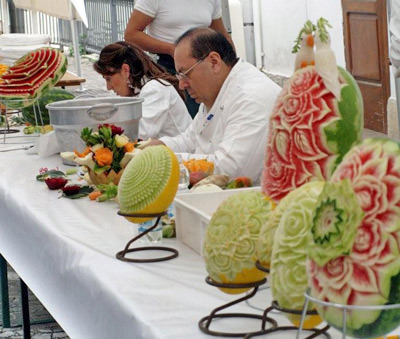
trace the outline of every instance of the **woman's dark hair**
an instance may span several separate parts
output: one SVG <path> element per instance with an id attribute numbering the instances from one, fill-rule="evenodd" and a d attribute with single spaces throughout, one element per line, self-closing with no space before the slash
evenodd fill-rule
<path id="1" fill-rule="evenodd" d="M 144 86 L 143 78 L 146 77 L 150 80 L 154 79 L 165 85 L 165 83 L 159 80 L 164 80 L 171 84 L 183 99 L 182 91 L 179 88 L 179 81 L 175 76 L 169 73 L 161 66 L 157 64 L 146 54 L 138 47 L 132 44 L 129 44 L 123 41 L 119 41 L 103 47 L 98 60 L 93 66 L 95 71 L 104 76 L 109 76 L 119 72 L 123 64 L 129 65 L 130 69 L 130 82 L 133 87 L 140 89 Z M 132 88 L 131 90 L 132 95 L 134 95 Z"/>
<path id="2" fill-rule="evenodd" d="M 192 56 L 197 59 L 200 60 L 204 58 L 213 51 L 218 53 L 223 61 L 229 66 L 234 66 L 237 60 L 237 56 L 235 50 L 231 44 L 224 35 L 209 28 L 203 27 L 198 28 L 194 28 L 190 29 L 181 35 L 176 41 L 176 46 L 183 40 L 189 39 L 190 41 L 192 52 Z"/>

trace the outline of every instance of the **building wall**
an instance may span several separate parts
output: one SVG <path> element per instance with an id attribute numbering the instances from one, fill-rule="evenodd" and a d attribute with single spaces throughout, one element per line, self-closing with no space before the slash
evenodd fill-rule
<path id="1" fill-rule="evenodd" d="M 331 23 L 332 27 L 330 30 L 332 45 L 336 55 L 338 65 L 345 66 L 342 8 L 340 0 L 252 0 L 255 1 L 260 1 L 262 33 L 263 67 L 266 72 L 273 74 L 285 76 L 290 76 L 293 72 L 295 55 L 291 53 L 292 48 L 299 31 L 308 18 L 315 23 L 321 16 L 325 18 Z M 249 0 L 242 0 L 243 3 Z"/>

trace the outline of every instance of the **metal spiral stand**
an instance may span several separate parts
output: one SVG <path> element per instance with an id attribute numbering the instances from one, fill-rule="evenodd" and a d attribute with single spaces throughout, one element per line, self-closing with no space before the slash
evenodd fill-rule
<path id="1" fill-rule="evenodd" d="M 20 100 L 0 100 L 0 103 L 4 105 L 5 108 L 0 110 L 2 116 L 4 111 L 4 118 L 5 120 L 3 129 L 0 129 L 0 134 L 3 134 L 3 143 L 6 143 L 6 136 L 9 134 L 17 133 L 20 131 L 17 129 L 11 129 L 8 118 L 8 112 L 12 110 L 18 110 L 25 106 L 29 101 L 33 108 L 36 126 L 43 126 L 43 120 L 42 115 L 39 104 L 37 99 L 22 99 Z M 23 137 L 36 137 L 40 135 L 40 131 L 35 134 L 31 135 L 26 135 Z M 7 142 L 10 144 L 19 144 L 22 142 Z"/>
<path id="2" fill-rule="evenodd" d="M 248 335 L 259 335 L 267 333 L 270 329 L 265 329 L 266 323 L 271 324 L 271 328 L 274 328 L 278 325 L 274 319 L 262 316 L 262 315 L 246 313 L 217 313 L 227 308 L 249 299 L 253 297 L 257 293 L 259 286 L 263 285 L 266 281 L 266 278 L 256 282 L 244 284 L 230 284 L 218 283 L 214 281 L 208 276 L 205 280 L 207 284 L 220 288 L 240 289 L 247 288 L 253 288 L 253 291 L 245 296 L 216 308 L 207 316 L 201 318 L 198 324 L 201 331 L 209 335 L 225 337 L 244 337 Z M 211 321 L 222 318 L 248 318 L 261 320 L 262 326 L 261 324 L 260 330 L 253 332 L 223 332 L 210 330 Z"/>
<path id="3" fill-rule="evenodd" d="M 323 301 L 319 299 L 315 298 L 310 295 L 309 290 L 304 293 L 306 300 L 303 308 L 300 326 L 297 333 L 296 339 L 300 338 L 302 331 L 302 327 L 304 323 L 306 315 L 306 312 L 309 302 L 313 302 L 314 304 L 318 304 L 322 306 L 336 308 L 342 312 L 342 327 L 337 329 L 342 332 L 342 339 L 346 339 L 347 325 L 347 312 L 354 310 L 365 311 L 380 310 L 384 311 L 387 310 L 400 309 L 400 304 L 375 305 L 373 306 L 348 305 L 339 304 Z"/>
<path id="4" fill-rule="evenodd" d="M 123 250 L 116 253 L 116 258 L 122 261 L 138 263 L 147 263 L 165 261 L 178 257 L 179 253 L 176 249 L 168 247 L 162 246 L 149 246 L 141 247 L 129 248 L 132 243 L 144 236 L 148 233 L 156 229 L 160 221 L 161 217 L 168 213 L 165 211 L 160 213 L 150 214 L 127 214 L 119 212 L 117 214 L 126 217 L 142 217 L 157 218 L 157 219 L 154 225 L 146 230 L 145 232 L 141 233 L 129 241 Z M 170 252 L 171 254 L 167 256 L 153 258 L 147 259 L 143 259 L 127 258 L 125 254 L 142 251 L 151 251 L 153 250 Z"/>
<path id="5" fill-rule="evenodd" d="M 266 330 L 263 334 L 267 334 L 276 332 L 287 331 L 298 331 L 299 334 L 299 328 L 302 328 L 304 324 L 304 320 L 306 316 L 315 315 L 319 314 L 314 310 L 307 310 L 308 302 L 306 302 L 305 309 L 301 310 L 297 310 L 285 308 L 280 306 L 277 301 L 274 300 L 269 307 L 264 310 L 262 328 L 265 329 L 265 325 L 266 319 L 272 319 L 268 317 L 269 313 L 274 310 L 284 313 L 298 315 L 302 315 L 302 321 L 300 327 L 292 326 L 280 326 L 275 320 L 276 326 L 273 327 Z M 331 326 L 327 325 L 322 328 L 303 329 L 303 331 L 311 332 L 311 334 L 304 339 L 311 339 L 323 335 L 326 339 L 331 339 L 330 333 L 326 333 Z M 269 273 L 270 269 L 261 265 L 259 261 L 256 261 L 256 267 L 260 270 Z M 249 339 L 259 334 L 255 334 L 249 333 L 243 338 Z"/>

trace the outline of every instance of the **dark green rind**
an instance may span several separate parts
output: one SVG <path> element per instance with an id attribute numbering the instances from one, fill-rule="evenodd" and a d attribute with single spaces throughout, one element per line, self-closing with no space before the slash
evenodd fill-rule
<path id="1" fill-rule="evenodd" d="M 359 329 L 354 331 L 348 330 L 348 334 L 353 336 L 357 338 L 373 338 L 383 336 L 397 328 L 400 324 L 400 308 L 397 309 L 382 311 L 377 319 L 373 323 L 363 326 Z M 387 304 L 393 304 L 400 303 L 400 273 L 396 276 L 392 277 L 391 282 L 391 290 L 389 296 L 389 300 Z M 362 312 L 369 312 L 367 311 L 359 311 Z"/>
<path id="2" fill-rule="evenodd" d="M 74 95 L 62 89 L 52 89 L 43 94 L 39 99 L 37 103 L 39 104 L 40 110 L 42 114 L 43 124 L 46 125 L 50 123 L 49 114 L 48 110 L 46 109 L 46 105 L 57 101 L 73 99 Z M 33 125 L 36 125 L 34 113 L 33 105 L 22 108 L 22 115 L 26 122 L 28 122 Z M 41 124 L 41 120 L 36 123 L 40 124 Z"/>
<path id="3" fill-rule="evenodd" d="M 344 78 L 348 85 L 343 87 L 341 91 L 341 101 L 338 103 L 341 119 L 332 123 L 324 129 L 328 146 L 334 153 L 338 154 L 338 156 L 335 160 L 335 164 L 328 175 L 331 176 L 337 166 L 342 160 L 345 154 L 355 145 L 361 142 L 363 123 L 363 104 L 361 92 L 357 83 L 354 79 L 351 74 L 344 69 L 338 66 L 339 71 L 341 76 Z"/>

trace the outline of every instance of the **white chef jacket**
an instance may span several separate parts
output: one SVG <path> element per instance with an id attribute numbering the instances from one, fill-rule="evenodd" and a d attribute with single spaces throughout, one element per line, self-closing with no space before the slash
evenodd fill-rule
<path id="1" fill-rule="evenodd" d="M 167 82 L 159 83 L 163 80 L 158 81 L 153 79 L 147 82 L 142 88 L 138 97 L 144 99 L 142 106 L 142 117 L 139 122 L 139 138 L 145 140 L 149 138 L 156 139 L 165 136 L 175 136 L 185 131 L 192 121 L 192 119 L 182 99 L 174 87 Z"/>
<path id="2" fill-rule="evenodd" d="M 196 159 L 204 158 L 214 163 L 215 174 L 226 174 L 233 178 L 240 176 L 250 176 L 255 184 L 259 183 L 264 162 L 264 153 L 266 145 L 270 113 L 272 112 L 274 102 L 280 91 L 280 87 L 259 70 L 249 63 L 239 60 L 232 69 L 221 88 L 214 104 L 208 113 L 203 103 L 200 106 L 199 111 L 192 123 L 185 132 L 175 137 L 164 137 L 159 139 L 177 153 L 182 153 L 183 159 L 197 158 Z"/>

